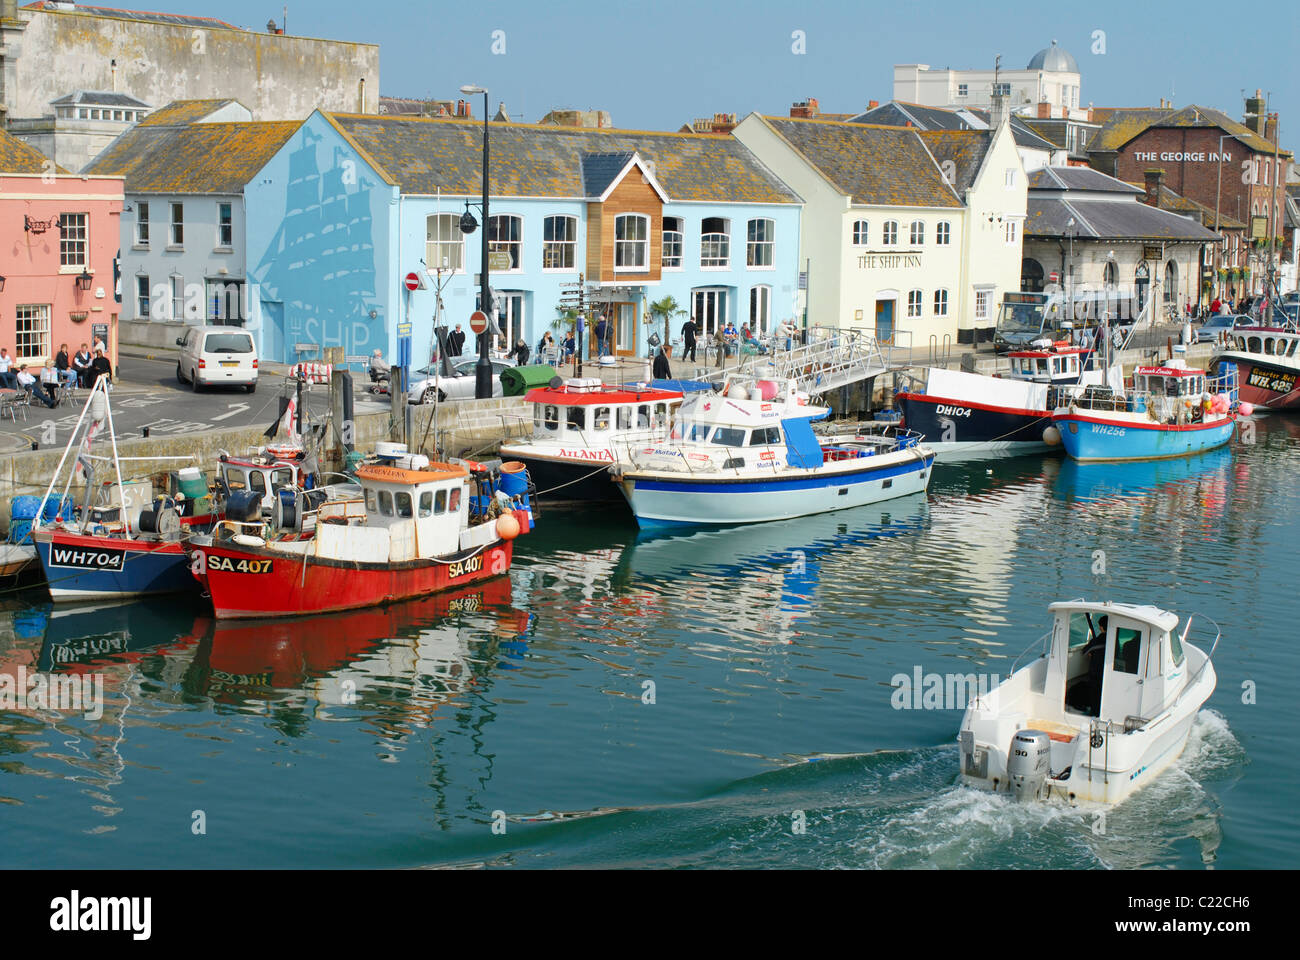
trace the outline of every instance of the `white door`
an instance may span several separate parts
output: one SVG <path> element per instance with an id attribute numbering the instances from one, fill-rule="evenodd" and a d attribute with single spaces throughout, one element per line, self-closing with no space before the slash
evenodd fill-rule
<path id="1" fill-rule="evenodd" d="M 693 291 L 693 313 L 699 329 L 697 335 L 703 340 L 711 340 L 718 329 L 725 326 L 727 319 L 727 290 L 722 288 L 702 288 Z"/>

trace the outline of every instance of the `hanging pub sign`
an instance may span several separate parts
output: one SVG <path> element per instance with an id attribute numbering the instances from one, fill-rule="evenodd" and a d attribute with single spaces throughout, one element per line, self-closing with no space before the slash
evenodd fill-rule
<path id="1" fill-rule="evenodd" d="M 1250 236 L 1251 240 L 1261 240 L 1266 238 L 1268 233 L 1267 224 L 1268 217 L 1261 215 L 1254 215 L 1251 217 Z"/>

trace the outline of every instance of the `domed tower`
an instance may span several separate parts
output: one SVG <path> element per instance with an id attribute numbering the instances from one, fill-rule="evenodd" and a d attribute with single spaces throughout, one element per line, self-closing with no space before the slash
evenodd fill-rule
<path id="1" fill-rule="evenodd" d="M 1049 47 L 1041 50 L 1032 57 L 1027 66 L 1026 70 L 1041 70 L 1049 72 L 1058 72 L 1079 73 L 1078 64 L 1072 55 L 1057 45 L 1055 38 Z"/>

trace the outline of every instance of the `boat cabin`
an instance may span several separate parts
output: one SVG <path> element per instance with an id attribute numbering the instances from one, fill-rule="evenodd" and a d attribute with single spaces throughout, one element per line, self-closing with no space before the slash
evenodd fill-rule
<path id="1" fill-rule="evenodd" d="M 1178 616 L 1151 606 L 1083 602 L 1051 604 L 1049 610 L 1055 615 L 1042 693 L 1049 703 L 1063 704 L 1065 713 L 1112 722 L 1128 730 L 1138 728 L 1169 706 L 1187 681 L 1187 664 L 1183 644 L 1187 631 L 1177 633 Z"/>
<path id="2" fill-rule="evenodd" d="M 1055 384 L 1060 383 L 1078 383 L 1086 366 L 1089 349 L 1070 345 L 1067 341 L 1048 342 L 1039 340 L 1031 349 L 1014 351 L 1007 354 L 1010 362 L 1010 378 L 1031 382 Z"/>
<path id="3" fill-rule="evenodd" d="M 1272 328 L 1238 328 L 1227 338 L 1239 351 L 1271 357 L 1295 358 L 1300 342 L 1300 336 L 1295 333 Z"/>
<path id="4" fill-rule="evenodd" d="M 624 388 L 604 385 L 598 378 L 571 378 L 558 387 L 547 387 L 531 390 L 524 399 L 532 405 L 534 425 L 534 440 L 603 445 L 616 436 L 638 433 L 665 432 L 677 407 L 683 400 L 681 393 L 638 384 Z"/>
<path id="5" fill-rule="evenodd" d="M 250 491 L 262 494 L 264 510 L 272 510 L 276 491 L 285 488 L 311 489 L 314 485 L 314 477 L 303 468 L 301 448 L 268 447 L 266 451 L 247 457 L 233 457 L 223 454 L 220 459 L 219 476 L 229 492 Z"/>
<path id="6" fill-rule="evenodd" d="M 1201 397 L 1206 391 L 1206 374 L 1204 370 L 1187 368 L 1182 361 L 1174 360 L 1164 366 L 1154 367 L 1137 367 L 1134 372 L 1133 381 L 1133 391 L 1159 396 L 1182 398 Z"/>
<path id="7" fill-rule="evenodd" d="M 385 464 L 367 464 L 357 468 L 356 474 L 362 488 L 365 507 L 365 520 L 362 526 L 341 527 L 322 522 L 316 530 L 322 552 L 344 559 L 398 562 L 436 556 L 453 552 L 459 544 L 461 531 L 469 524 L 469 472 L 462 466 L 429 462 L 423 455 L 411 455 Z M 344 531 L 347 536 L 330 536 Z M 336 553 L 342 547 L 346 556 Z"/>

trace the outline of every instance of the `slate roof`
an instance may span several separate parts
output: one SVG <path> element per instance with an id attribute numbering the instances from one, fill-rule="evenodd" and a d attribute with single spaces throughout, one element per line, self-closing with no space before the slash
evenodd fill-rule
<path id="1" fill-rule="evenodd" d="M 923 131 L 919 135 L 942 170 L 946 161 L 952 161 L 955 177 L 952 185 L 960 197 L 972 186 L 978 174 L 993 138 L 992 132 L 985 130 L 965 130 L 957 131 L 942 130 L 938 131 Z"/>
<path id="2" fill-rule="evenodd" d="M 1274 144 L 1221 111 L 1194 105 L 1177 110 L 1166 108 L 1131 108 L 1093 109 L 1094 118 L 1103 117 L 1102 126 L 1087 147 L 1090 152 L 1116 151 L 1151 127 L 1174 128 L 1215 127 L 1230 135 L 1252 150 L 1269 153 L 1274 152 Z M 1290 157 L 1291 151 L 1279 150 L 1280 155 Z"/>
<path id="3" fill-rule="evenodd" d="M 129 10 L 106 7 L 93 6 L 77 3 L 74 8 L 67 10 L 59 9 L 52 0 L 37 0 L 26 5 L 21 9 L 54 13 L 78 13 L 106 17 L 172 25 L 198 27 L 206 29 L 217 29 L 240 30 L 235 25 L 213 18 Z"/>
<path id="4" fill-rule="evenodd" d="M 492 195 L 507 197 L 593 197 L 586 181 L 583 155 L 620 154 L 625 157 L 633 152 L 653 167 L 655 178 L 672 200 L 725 202 L 798 203 L 801 199 L 734 137 L 522 124 L 490 126 L 490 176 Z M 444 194 L 478 196 L 481 190 L 482 121 L 447 118 L 382 117 L 373 115 L 325 114 L 328 119 L 408 195 Z"/>
<path id="5" fill-rule="evenodd" d="M 236 101 L 232 99 L 199 99 L 174 101 L 159 108 L 148 115 L 140 124 L 149 126 L 182 125 L 193 123 Z"/>
<path id="6" fill-rule="evenodd" d="M 60 106 L 86 104 L 100 106 L 135 108 L 148 108 L 150 104 L 124 93 L 104 91 L 87 91 L 79 90 L 51 101 L 52 105 Z"/>
<path id="7" fill-rule="evenodd" d="M 216 194 L 239 194 L 254 175 L 302 125 L 296 121 L 273 122 L 202 123 L 185 126 L 154 126 L 139 124 L 119 136 L 81 172 L 86 174 L 125 176 L 125 193 Z"/>
<path id="8" fill-rule="evenodd" d="M 1066 167 L 1046 167 L 1033 171 L 1029 176 L 1029 190 L 1060 190 L 1097 191 L 1124 194 L 1145 194 L 1145 187 L 1138 187 L 1090 168 L 1084 167 L 1064 166 Z"/>
<path id="9" fill-rule="evenodd" d="M 849 196 L 854 203 L 893 206 L 962 207 L 959 197 L 945 181 L 939 168 L 916 129 L 781 117 L 763 117 L 764 121 L 796 151 L 815 167 L 839 192 Z"/>
<path id="10" fill-rule="evenodd" d="M 585 196 L 590 197 L 600 197 L 635 154 L 630 151 L 582 154 L 581 167 Z"/>
<path id="11" fill-rule="evenodd" d="M 1026 238 L 1064 238 L 1069 219 L 1075 219 L 1073 234 L 1076 238 L 1126 240 L 1158 240 L 1192 242 L 1212 242 L 1218 238 L 1216 233 L 1181 215 L 1149 206 L 1135 199 L 1067 199 L 1067 195 L 1037 194 L 1030 192 L 1028 202 L 1024 233 Z"/>
<path id="12" fill-rule="evenodd" d="M 39 174 L 47 171 L 48 160 L 44 155 L 34 148 L 0 128 L 0 174 Z M 56 164 L 55 172 L 63 175 L 69 172 Z"/>
<path id="13" fill-rule="evenodd" d="M 1178 194 L 1166 185 L 1161 184 L 1160 207 L 1180 214 L 1197 216 L 1205 227 L 1213 228 L 1215 224 L 1215 210 L 1211 207 Z M 1245 224 L 1227 215 L 1224 211 L 1220 210 L 1218 214 L 1218 224 L 1221 229 L 1245 229 Z M 1138 188 L 1145 194 L 1145 184 L 1132 184 Z"/>
<path id="14" fill-rule="evenodd" d="M 847 122 L 893 126 L 912 126 L 923 131 L 949 130 L 987 129 L 991 123 L 991 116 L 988 110 L 967 108 L 959 110 L 936 107 L 894 100 L 884 103 L 852 118 Z M 1055 152 L 1061 148 L 1031 129 L 1018 117 L 1014 115 L 1009 119 L 1014 141 L 1018 146 Z M 969 123 L 963 114 L 970 114 L 980 121 L 983 127 Z"/>

